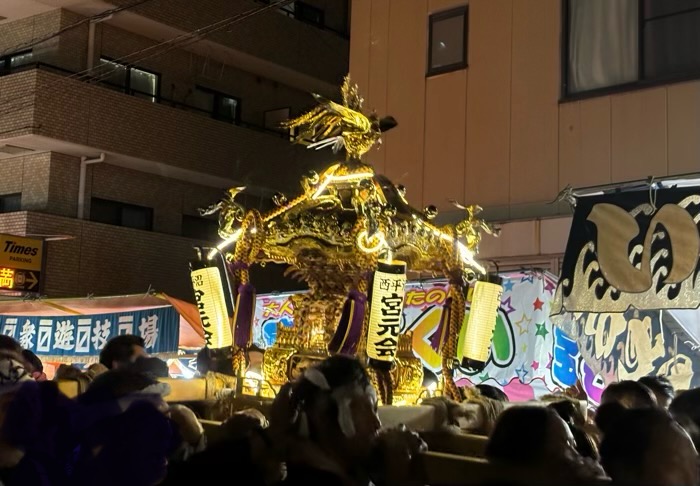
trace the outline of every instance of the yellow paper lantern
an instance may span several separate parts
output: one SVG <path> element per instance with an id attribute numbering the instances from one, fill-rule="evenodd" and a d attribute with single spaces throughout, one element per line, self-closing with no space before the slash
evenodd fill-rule
<path id="1" fill-rule="evenodd" d="M 492 275 L 487 281 L 477 281 L 473 290 L 470 310 L 463 342 L 462 355 L 462 366 L 472 368 L 482 368 L 487 361 L 496 324 L 503 291 L 501 284 L 502 278 Z"/>
<path id="2" fill-rule="evenodd" d="M 397 351 L 399 334 L 401 325 L 406 279 L 406 263 L 399 261 L 379 261 L 377 269 L 374 274 L 371 297 L 367 347 L 367 356 L 377 364 L 392 364 Z"/>
<path id="3" fill-rule="evenodd" d="M 214 349 L 231 346 L 233 341 L 230 320 L 228 314 L 224 289 L 219 269 L 215 267 L 205 267 L 190 271 L 195 299 L 200 315 L 205 336 L 207 346 Z"/>

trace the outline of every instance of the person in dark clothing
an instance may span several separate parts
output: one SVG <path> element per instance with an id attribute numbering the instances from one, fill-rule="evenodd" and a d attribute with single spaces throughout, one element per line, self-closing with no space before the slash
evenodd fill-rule
<path id="1" fill-rule="evenodd" d="M 29 350 L 23 350 L 22 355 L 27 365 L 27 370 L 31 375 L 35 381 L 46 381 L 47 379 L 46 375 L 44 372 L 43 364 L 36 354 Z"/>
<path id="2" fill-rule="evenodd" d="M 603 392 L 601 398 L 601 405 L 615 402 L 620 404 L 626 408 L 652 408 L 657 406 L 656 398 L 653 392 L 646 386 L 639 382 L 626 380 L 610 384 Z"/>
<path id="3" fill-rule="evenodd" d="M 663 376 L 646 376 L 639 379 L 638 382 L 651 390 L 655 396 L 658 405 L 662 408 L 668 410 L 669 407 L 675 396 L 675 391 L 673 386 L 667 377 Z"/>
<path id="4" fill-rule="evenodd" d="M 155 357 L 145 357 L 141 356 L 136 359 L 128 368 L 132 370 L 140 372 L 152 378 L 165 378 L 169 377 L 169 372 L 167 363 L 160 359 Z"/>
<path id="5" fill-rule="evenodd" d="M 695 485 L 699 484 L 698 465 L 699 456 L 688 434 L 665 411 L 655 408 L 627 409 L 619 403 L 611 403 L 600 407 L 596 416 L 596 423 L 604 434 L 600 449 L 601 462 L 606 471 L 616 485 L 625 486 L 678 486 Z"/>
<path id="6" fill-rule="evenodd" d="M 519 406 L 507 409 L 499 416 L 494 429 L 487 443 L 486 456 L 490 461 L 502 467 L 521 471 L 534 479 L 540 484 L 584 484 L 604 476 L 603 472 L 594 461 L 583 458 L 577 453 L 575 440 L 565 421 L 552 409 L 548 407 Z"/>
<path id="7" fill-rule="evenodd" d="M 395 484 L 397 476 L 403 475 L 401 480 L 411 480 L 419 476 L 412 474 L 414 464 L 412 460 L 425 446 L 416 435 L 405 429 L 390 430 L 380 434 L 380 422 L 377 415 L 377 397 L 366 371 L 357 359 L 342 356 L 332 356 L 314 367 L 307 368 L 299 380 L 281 388 L 271 410 L 270 429 L 272 441 L 281 446 L 280 453 L 287 466 L 287 476 L 283 485 L 367 485 L 371 477 L 376 484 Z"/>
<path id="8" fill-rule="evenodd" d="M 101 351 L 99 357 L 99 362 L 109 369 L 115 369 L 131 365 L 138 357 L 146 357 L 145 342 L 142 337 L 133 335 L 119 335 L 109 340 Z"/>
<path id="9" fill-rule="evenodd" d="M 694 443 L 696 448 L 700 451 L 700 388 L 695 388 L 678 394 L 671 403 L 669 407 L 669 411 L 673 418 L 687 431 Z"/>

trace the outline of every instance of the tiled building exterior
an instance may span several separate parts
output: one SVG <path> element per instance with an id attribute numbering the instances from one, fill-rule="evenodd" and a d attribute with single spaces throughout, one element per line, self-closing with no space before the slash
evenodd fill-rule
<path id="1" fill-rule="evenodd" d="M 298 176 L 328 160 L 329 154 L 313 152 L 291 144 L 287 135 L 276 128 L 280 119 L 298 113 L 311 105 L 310 91 L 332 96 L 346 71 L 348 60 L 348 9 L 346 0 L 312 0 L 292 3 L 281 12 L 255 0 L 150 0 L 94 22 L 89 17 L 115 7 L 128 7 L 134 0 L 86 1 L 21 0 L 0 9 L 0 81 L 0 232 L 46 238 L 47 254 L 43 293 L 51 297 L 143 293 L 148 287 L 187 299 L 191 294 L 186 263 L 194 256 L 192 246 L 210 241 L 215 222 L 200 219 L 196 210 L 219 200 L 225 187 L 246 185 L 245 204 L 259 207 L 275 191 L 297 192 Z M 155 46 L 164 41 L 201 29 L 223 19 L 231 19 L 230 25 L 198 41 Z M 80 197 L 81 159 L 84 163 L 84 197 Z"/>

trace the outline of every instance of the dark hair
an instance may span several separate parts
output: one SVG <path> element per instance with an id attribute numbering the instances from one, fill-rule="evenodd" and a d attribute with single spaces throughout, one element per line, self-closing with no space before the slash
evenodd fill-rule
<path id="1" fill-rule="evenodd" d="M 357 359 L 348 356 L 336 355 L 326 359 L 317 365 L 316 369 L 322 373 L 328 384 L 331 391 L 350 384 L 356 384 L 362 388 L 372 386 L 369 377 L 365 369 Z M 308 411 L 319 404 L 321 400 L 328 399 L 329 392 L 324 392 L 309 380 L 302 378 L 292 385 L 290 401 L 290 407 L 294 410 L 304 409 Z M 323 412 L 333 423 L 337 422 L 338 410 L 334 401 L 328 400 L 328 408 Z M 315 431 L 310 430 L 311 436 L 315 436 Z"/>
<path id="2" fill-rule="evenodd" d="M 29 350 L 22 350 L 22 355 L 25 360 L 30 367 L 32 372 L 38 371 L 39 372 L 43 372 L 43 364 L 36 354 Z"/>
<path id="3" fill-rule="evenodd" d="M 656 407 L 656 402 L 655 395 L 648 387 L 641 383 L 629 380 L 626 380 L 611 384 L 603 391 L 601 399 L 602 403 L 616 402 L 622 404 L 626 401 L 631 405 L 631 408 L 639 408 Z"/>
<path id="4" fill-rule="evenodd" d="M 165 378 L 169 377 L 169 369 L 167 363 L 160 359 L 155 357 L 140 357 L 132 364 L 127 368 L 138 372 L 143 373 L 152 378 Z"/>
<path id="5" fill-rule="evenodd" d="M 198 372 L 202 375 L 204 375 L 208 372 L 215 372 L 233 376 L 235 375 L 233 368 L 233 355 L 232 348 L 228 347 L 212 349 L 207 347 L 204 347 L 197 353 L 196 364 Z"/>
<path id="6" fill-rule="evenodd" d="M 486 446 L 486 457 L 491 460 L 517 464 L 525 464 L 537 461 L 548 439 L 549 428 L 552 423 L 552 417 L 556 417 L 556 413 L 551 409 L 546 407 L 518 406 L 504 410 L 499 417 Z"/>
<path id="7" fill-rule="evenodd" d="M 596 441 L 592 436 L 592 435 L 585 431 L 582 427 L 569 425 L 571 431 L 576 443 L 576 451 L 583 457 L 590 458 L 597 462 L 599 461 L 598 445 Z"/>
<path id="8" fill-rule="evenodd" d="M 22 353 L 22 348 L 19 342 L 13 338 L 9 336 L 3 335 L 0 334 L 0 350 L 9 351 L 20 354 Z"/>
<path id="9" fill-rule="evenodd" d="M 127 368 L 123 369 L 122 368 L 108 371 L 97 376 L 92 382 L 86 392 L 82 394 L 78 397 L 78 401 L 85 404 L 92 404 L 105 402 L 118 399 L 142 390 L 149 386 L 156 384 L 157 381 L 139 372 Z"/>
<path id="10" fill-rule="evenodd" d="M 576 403 L 568 399 L 564 399 L 549 404 L 548 407 L 555 411 L 568 425 L 581 425 L 585 423 L 585 418 Z"/>
<path id="11" fill-rule="evenodd" d="M 697 448 L 700 447 L 700 388 L 696 388 L 679 393 L 671 403 L 669 407 L 669 411 L 673 418 L 678 421 L 680 425 L 686 429 L 690 435 Z"/>
<path id="12" fill-rule="evenodd" d="M 484 384 L 480 384 L 475 386 L 476 389 L 478 389 L 482 396 L 493 400 L 507 402 L 509 401 L 508 396 L 500 389 L 491 385 Z"/>
<path id="13" fill-rule="evenodd" d="M 614 481 L 624 475 L 628 477 L 639 471 L 644 461 L 644 456 L 653 442 L 655 432 L 663 428 L 672 427 L 673 419 L 665 412 L 656 408 L 649 408 L 627 409 L 618 403 L 614 402 L 600 406 L 596 415 L 596 423 L 603 434 L 600 450 L 601 463 L 606 471 Z"/>
<path id="14" fill-rule="evenodd" d="M 127 362 L 130 360 L 133 354 L 133 347 L 136 346 L 145 347 L 145 343 L 142 337 L 134 335 L 119 335 L 109 340 L 100 353 L 99 362 L 111 370 L 115 361 L 120 363 Z"/>
<path id="15" fill-rule="evenodd" d="M 664 396 L 672 401 L 675 395 L 675 391 L 673 386 L 668 378 L 664 376 L 646 376 L 639 379 L 638 382 L 649 388 L 652 392 L 658 395 Z"/>

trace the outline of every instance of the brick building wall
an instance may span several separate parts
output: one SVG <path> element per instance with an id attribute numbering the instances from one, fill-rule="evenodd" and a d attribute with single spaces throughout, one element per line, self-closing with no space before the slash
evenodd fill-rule
<path id="1" fill-rule="evenodd" d="M 104 163 L 88 166 L 89 191 L 86 191 L 86 215 L 90 214 L 90 197 L 95 197 L 148 207 L 154 209 L 154 231 L 174 235 L 182 235 L 182 215 L 196 216 L 198 208 L 206 207 L 220 199 L 223 194 L 222 190 L 193 184 L 123 168 Z"/>
<path id="2" fill-rule="evenodd" d="M 30 71 L 0 78 L 0 138 L 20 136 L 33 133 L 37 127 L 34 123 L 34 107 L 36 99 L 36 89 L 37 75 L 36 71 Z"/>
<path id="3" fill-rule="evenodd" d="M 297 20 L 271 11 L 255 16 L 215 33 L 209 37 L 214 42 L 240 50 L 247 53 L 334 84 L 339 84 L 346 73 L 349 56 L 349 41 L 334 33 L 302 24 Z M 194 2 L 190 0 L 155 0 L 136 7 L 133 11 L 152 20 L 189 32 L 215 22 L 263 7 L 264 3 L 253 0 L 198 0 Z M 333 11 L 340 11 L 345 8 L 341 0 L 331 0 L 324 3 L 329 15 L 333 18 Z M 109 0 L 111 4 L 120 5 L 129 4 L 130 0 Z"/>
<path id="4" fill-rule="evenodd" d="M 187 263 L 195 256 L 192 247 L 198 243 L 190 239 L 38 213 L 30 212 L 0 214 L 0 232 L 24 235 L 43 235 L 67 238 L 47 242 L 47 258 L 45 271 L 44 294 L 53 297 L 82 296 L 90 294 L 99 295 L 115 295 L 145 292 L 150 284 L 154 290 L 162 291 L 174 296 L 191 300 L 191 293 Z"/>
<path id="5" fill-rule="evenodd" d="M 22 207 L 27 210 L 38 211 L 47 210 L 49 199 L 49 177 L 51 162 L 51 153 L 39 153 L 6 159 L 1 161 L 3 169 L 0 179 L 0 195 L 5 195 L 22 193 Z"/>
<path id="6" fill-rule="evenodd" d="M 192 90 L 197 86 L 213 89 L 241 99 L 241 121 L 263 127 L 265 111 L 289 107 L 292 113 L 299 113 L 313 104 L 313 100 L 308 93 L 189 52 L 179 49 L 175 49 L 139 62 L 138 56 L 130 58 L 135 65 L 160 74 L 161 97 L 178 103 L 192 104 Z M 0 52 L 11 53 L 16 51 L 18 46 L 28 45 L 34 41 L 80 22 L 86 18 L 62 8 L 9 23 L 3 25 L 3 35 L 0 39 Z M 58 37 L 39 44 L 32 48 L 34 62 L 41 62 L 74 72 L 84 72 L 88 66 L 87 58 L 89 30 L 87 22 L 66 30 Z M 155 41 L 104 23 L 97 23 L 95 31 L 94 66 L 98 66 L 100 56 L 119 59 L 155 45 Z"/>
<path id="7" fill-rule="evenodd" d="M 5 55 L 24 50 L 24 46 L 28 45 L 37 39 L 41 39 L 54 33 L 62 27 L 61 20 L 61 11 L 57 9 L 33 16 L 7 23 L 2 26 L 2 35 L 0 35 L 0 54 Z M 56 62 L 61 62 L 58 58 L 59 47 L 59 38 L 54 38 L 37 46 L 34 50 L 35 55 L 37 59 L 47 63 Z"/>
<path id="8" fill-rule="evenodd" d="M 0 214 L 0 233 L 49 237 L 43 292 L 50 297 L 144 293 L 150 284 L 153 288 L 191 301 L 187 262 L 194 256 L 192 246 L 201 243 L 181 236 L 183 215 L 197 215 L 196 210 L 218 200 L 222 190 L 164 176 L 175 168 L 231 179 L 259 189 L 282 190 L 293 196 L 299 192 L 298 178 L 307 171 L 325 166 L 334 158 L 328 151 L 315 152 L 291 144 L 286 138 L 230 124 L 163 103 L 156 103 L 66 77 L 41 67 L 0 77 L 0 142 L 23 135 L 41 135 L 42 144 L 50 143 L 74 155 L 45 151 L 1 159 L 0 195 L 22 192 L 22 212 Z M 188 93 L 198 84 L 242 99 L 242 121 L 261 126 L 265 111 L 289 106 L 296 113 L 313 103 L 306 93 L 178 49 L 145 61 L 138 66 L 161 74 L 161 96 L 181 103 L 187 101 Z M 347 69 L 347 39 L 272 12 L 214 36 L 213 40 L 327 81 L 338 82 Z M 143 231 L 77 219 L 81 145 L 88 157 L 107 151 L 108 162 L 87 166 L 84 216 L 89 219 L 91 196 L 150 207 L 154 216 L 154 231 Z M 139 8 L 137 13 L 188 31 L 231 14 L 261 5 L 251 0 L 224 1 L 208 0 L 189 1 L 172 0 L 157 19 Z M 88 26 L 87 22 L 33 48 L 33 61 L 53 65 L 75 72 L 87 68 Z M 74 24 L 84 17 L 59 9 L 3 25 L 0 48 L 5 53 Z M 95 61 L 102 55 L 115 59 L 153 45 L 153 41 L 104 23 L 96 24 Z M 275 272 L 256 272 L 256 285 L 264 291 L 279 289 L 280 269 Z M 111 156 L 150 164 L 147 173 L 108 163 Z M 260 207 L 265 204 L 256 195 L 242 198 L 247 207 Z M 162 175 L 153 174 L 155 164 L 162 164 Z M 36 139 L 12 140 L 19 146 Z"/>
<path id="9" fill-rule="evenodd" d="M 54 152 L 50 152 L 50 173 L 48 181 L 49 185 L 49 199 L 47 208 L 44 212 L 56 215 L 68 217 L 77 217 L 80 164 L 80 158 L 74 157 Z M 32 209 L 23 206 L 24 211 Z"/>
<path id="10" fill-rule="evenodd" d="M 292 144 L 285 138 L 221 122 L 178 109 L 145 100 L 43 71 L 39 71 L 34 118 L 29 120 L 39 127 L 33 133 L 56 139 L 94 147 L 96 151 L 108 151 L 163 163 L 173 166 L 228 178 L 250 185 L 283 190 L 298 190 L 298 177 L 310 169 L 327 164 L 331 155 L 326 151 L 312 151 Z M 0 89 L 9 78 L 27 76 L 26 72 L 0 78 Z"/>
<path id="11" fill-rule="evenodd" d="M 158 233 L 148 232 L 45 214 L 24 211 L 20 212 L 0 214 L 0 233 L 36 237 L 40 235 L 51 238 L 46 243 L 46 262 L 43 295 L 51 297 L 67 297 L 117 295 L 145 293 L 148 287 L 192 302 L 188 263 L 195 257 L 193 247 L 203 243 L 196 240 Z M 298 284 L 282 276 L 283 268 L 276 265 L 251 268 L 252 281 L 260 293 L 301 288 Z"/>
<path id="12" fill-rule="evenodd" d="M 298 113 L 313 105 L 313 99 L 309 93 L 286 86 L 241 70 L 234 67 L 181 50 L 173 50 L 164 54 L 133 63 L 139 67 L 160 74 L 160 94 L 165 99 L 188 105 L 194 105 L 192 91 L 198 86 L 215 90 L 241 99 L 241 121 L 263 127 L 265 111 L 286 107 L 290 107 L 293 113 Z M 97 65 L 100 56 L 119 59 L 152 46 L 154 41 L 105 24 L 99 24 L 96 34 L 95 52 Z"/>

